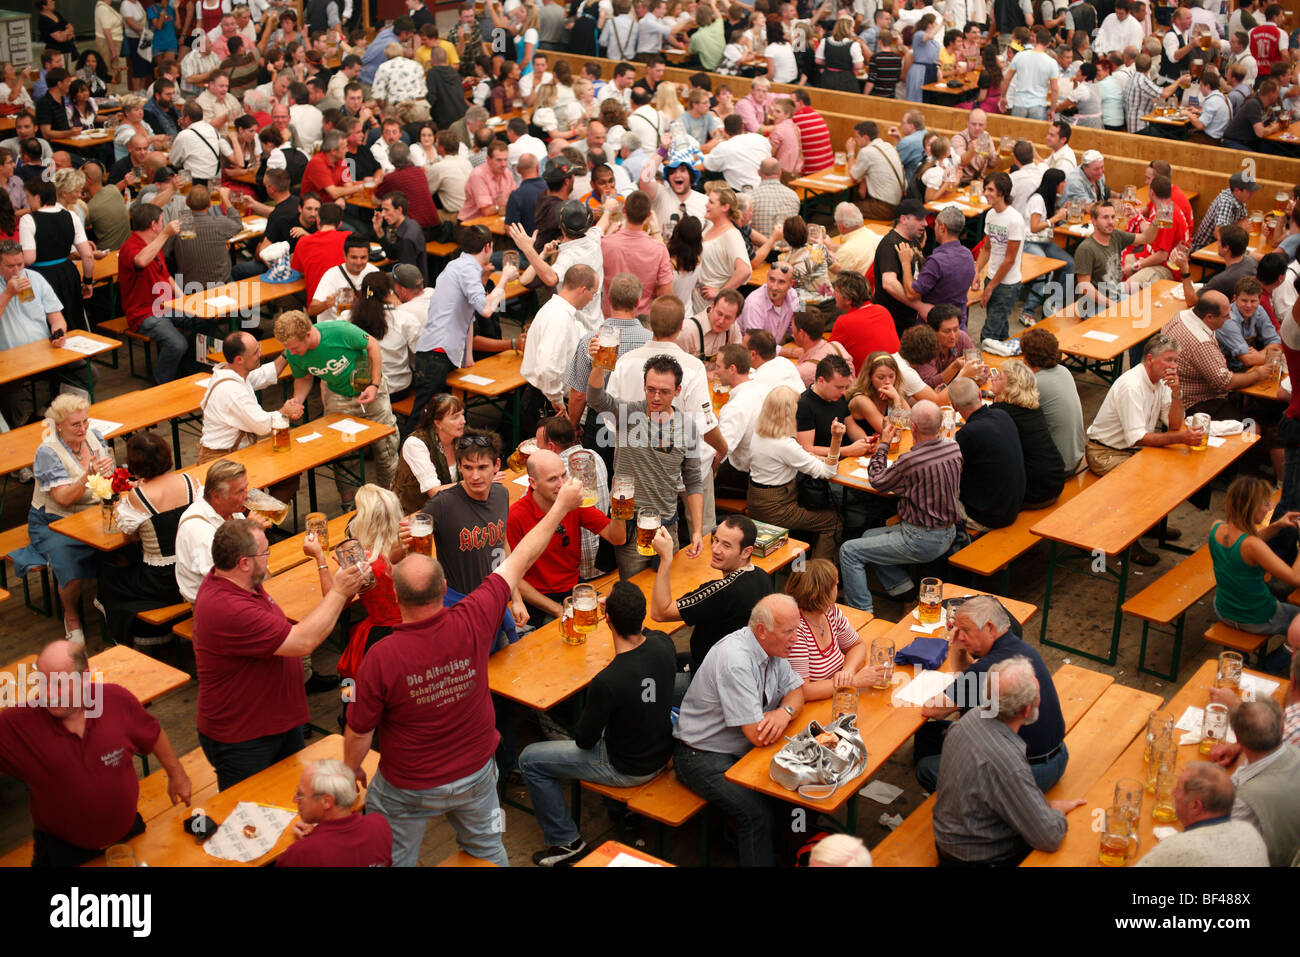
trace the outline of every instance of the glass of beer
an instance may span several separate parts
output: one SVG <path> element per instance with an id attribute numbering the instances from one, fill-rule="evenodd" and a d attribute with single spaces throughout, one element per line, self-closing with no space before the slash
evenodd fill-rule
<path id="1" fill-rule="evenodd" d="M 1135 206 L 1137 205 L 1138 197 L 1137 188 L 1133 185 L 1127 185 L 1122 192 L 1122 202 Z"/>
<path id="2" fill-rule="evenodd" d="M 939 623 L 942 613 L 942 581 L 937 578 L 924 578 L 920 585 L 919 594 L 918 617 L 921 624 L 926 625 Z"/>
<path id="3" fill-rule="evenodd" d="M 328 519 L 324 512 L 310 512 L 305 517 L 305 524 L 306 532 L 315 535 L 323 551 L 329 551 L 328 528 Z"/>
<path id="4" fill-rule="evenodd" d="M 1177 778 L 1177 753 L 1175 747 L 1171 745 L 1170 750 L 1161 753 L 1162 759 L 1157 767 L 1152 816 L 1155 821 L 1164 824 L 1169 824 L 1178 820 L 1174 806 L 1173 792 Z"/>
<path id="5" fill-rule="evenodd" d="M 1163 229 L 1173 227 L 1173 204 L 1172 200 L 1157 200 L 1155 204 L 1156 221 L 1157 227 Z"/>
<path id="6" fill-rule="evenodd" d="M 946 406 L 941 409 L 941 426 L 940 437 L 945 441 L 954 441 L 956 428 L 955 425 L 955 411 L 951 406 Z"/>
<path id="7" fill-rule="evenodd" d="M 730 387 L 722 382 L 720 378 L 715 375 L 711 383 L 711 398 L 715 416 L 719 413 L 721 409 L 729 400 Z"/>
<path id="8" fill-rule="evenodd" d="M 1113 806 L 1124 810 L 1133 821 L 1139 817 L 1143 799 L 1143 783 L 1137 779 L 1125 778 L 1116 782 L 1114 793 Z"/>
<path id="9" fill-rule="evenodd" d="M 617 360 L 621 335 L 620 329 L 612 323 L 604 323 L 599 328 L 597 333 L 598 351 L 593 363 L 596 367 L 610 371 L 614 369 Z"/>
<path id="10" fill-rule="evenodd" d="M 1153 753 L 1161 742 L 1168 743 L 1171 739 L 1175 719 L 1173 715 L 1166 711 L 1159 710 L 1149 713 L 1146 731 L 1144 754 L 1144 761 L 1150 765 Z"/>
<path id="11" fill-rule="evenodd" d="M 1226 741 L 1229 722 L 1228 706 L 1218 703 L 1208 703 L 1204 710 L 1204 714 L 1201 740 L 1197 751 L 1203 756 L 1208 756 L 1214 744 Z"/>
<path id="12" fill-rule="evenodd" d="M 834 721 L 846 714 L 858 714 L 858 691 L 851 681 L 837 682 L 834 688 L 832 703 L 832 711 L 831 720 Z"/>
<path id="13" fill-rule="evenodd" d="M 271 445 L 273 453 L 289 452 L 291 447 L 290 424 L 287 418 L 280 412 L 272 413 Z"/>
<path id="14" fill-rule="evenodd" d="M 1250 219 L 1250 234 L 1257 237 L 1261 235 L 1263 226 L 1264 214 L 1262 211 L 1256 210 L 1251 212 Z"/>
<path id="15" fill-rule="evenodd" d="M 248 493 L 246 504 L 246 511 L 252 514 L 257 514 L 266 520 L 269 524 L 277 526 L 284 522 L 287 517 L 289 509 L 288 503 L 283 502 L 258 488 L 251 488 Z"/>
<path id="16" fill-rule="evenodd" d="M 1286 190 L 1280 189 L 1275 192 L 1275 205 L 1273 211 L 1273 215 L 1280 219 L 1286 215 L 1286 207 L 1290 197 Z"/>
<path id="17" fill-rule="evenodd" d="M 834 162 L 837 169 L 842 170 L 847 168 L 847 153 L 842 151 L 837 151 L 834 155 Z"/>
<path id="18" fill-rule="evenodd" d="M 583 635 L 587 635 L 596 629 L 598 617 L 598 599 L 596 590 L 592 585 L 580 584 L 573 589 L 572 597 L 573 605 L 573 627 L 576 632 Z"/>
<path id="19" fill-rule="evenodd" d="M 1212 44 L 1212 38 L 1208 32 L 1200 34 L 1199 43 L 1200 49 L 1204 51 L 1210 51 Z M 1200 61 L 1192 61 L 1196 63 Z"/>
<path id="20" fill-rule="evenodd" d="M 1270 376 L 1273 381 L 1280 382 L 1284 374 L 1285 364 L 1284 356 L 1275 353 L 1271 353 L 1268 358 L 1270 369 Z"/>
<path id="21" fill-rule="evenodd" d="M 376 582 L 374 573 L 364 547 L 354 538 L 347 538 L 334 548 L 334 556 L 341 570 L 351 566 L 357 566 L 362 574 L 362 581 L 361 592 L 366 592 L 375 586 Z"/>
<path id="22" fill-rule="evenodd" d="M 1004 160 L 1010 159 L 1013 153 L 1014 139 L 1008 135 L 1004 135 L 1000 138 L 999 147 L 999 157 Z"/>
<path id="23" fill-rule="evenodd" d="M 871 644 L 868 663 L 879 675 L 877 682 L 872 687 L 877 690 L 887 690 L 892 687 L 892 683 L 895 655 L 895 648 L 894 643 L 890 638 L 881 637 L 873 640 Z"/>
<path id="24" fill-rule="evenodd" d="M 561 637 L 565 644 L 574 645 L 580 645 L 586 643 L 586 635 L 575 630 L 574 613 L 574 600 L 571 596 L 563 599 L 562 608 L 562 613 L 559 624 Z"/>
<path id="25" fill-rule="evenodd" d="M 1102 866 L 1113 867 L 1122 867 L 1126 863 L 1131 842 L 1130 838 L 1134 828 L 1127 812 L 1124 808 L 1112 807 L 1105 812 L 1105 820 L 1100 843 L 1099 862 Z"/>
<path id="26" fill-rule="evenodd" d="M 568 477 L 578 479 L 582 482 L 583 490 L 582 507 L 594 507 L 598 500 L 598 477 L 595 461 L 595 454 L 588 450 L 580 450 L 571 454 L 568 463 Z"/>
<path id="27" fill-rule="evenodd" d="M 611 498 L 611 518 L 618 520 L 632 520 L 635 516 L 635 481 L 632 476 L 622 475 L 616 475 L 613 480 Z"/>
<path id="28" fill-rule="evenodd" d="M 1209 413 L 1197 413 L 1188 417 L 1188 423 L 1190 428 L 1199 432 L 1199 437 L 1196 445 L 1192 446 L 1192 451 L 1204 451 L 1207 447 L 1211 421 Z"/>
<path id="29" fill-rule="evenodd" d="M 183 240 L 194 240 L 196 236 L 193 213 L 187 208 L 182 212 L 181 221 L 181 226 L 179 234 L 179 238 Z"/>
<path id="30" fill-rule="evenodd" d="M 1240 696 L 1240 689 L 1243 666 L 1243 657 L 1238 651 L 1226 650 L 1220 653 L 1218 657 L 1218 669 L 1215 681 L 1215 687 L 1227 689 Z"/>
<path id="31" fill-rule="evenodd" d="M 34 300 L 34 293 L 30 279 L 24 272 L 20 279 L 20 287 L 18 291 L 17 296 L 20 302 L 30 302 Z"/>
<path id="32" fill-rule="evenodd" d="M 637 509 L 637 532 L 636 545 L 638 554 L 647 557 L 653 557 L 655 553 L 652 543 L 657 531 L 663 522 L 657 509 L 647 508 Z"/>
<path id="33" fill-rule="evenodd" d="M 535 439 L 525 439 L 507 459 L 507 465 L 512 471 L 521 472 L 526 468 L 526 463 L 529 457 L 538 451 Z"/>
<path id="34" fill-rule="evenodd" d="M 432 557 L 432 543 L 433 523 L 431 514 L 423 512 L 418 512 L 410 517 L 409 528 L 411 539 L 410 552 L 430 557 Z"/>
<path id="35" fill-rule="evenodd" d="M 232 207 L 242 216 L 245 208 L 246 195 L 240 191 L 236 191 L 231 194 Z"/>
<path id="36" fill-rule="evenodd" d="M 350 288 L 345 287 L 338 290 L 335 295 L 335 309 L 338 314 L 351 309 L 355 299 L 355 295 Z"/>
<path id="37" fill-rule="evenodd" d="M 127 844 L 116 844 L 106 848 L 105 857 L 107 867 L 136 867 L 136 862 L 133 848 Z"/>
<path id="38" fill-rule="evenodd" d="M 1196 58 L 1191 61 L 1190 68 L 1190 75 L 1192 79 L 1200 79 L 1204 64 L 1202 59 Z"/>

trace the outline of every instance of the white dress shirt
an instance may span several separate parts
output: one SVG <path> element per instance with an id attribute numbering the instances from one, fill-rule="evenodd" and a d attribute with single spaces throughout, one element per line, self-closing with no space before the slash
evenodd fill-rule
<path id="1" fill-rule="evenodd" d="M 738 191 L 746 187 L 755 188 L 760 182 L 758 168 L 760 163 L 773 155 L 769 139 L 757 133 L 742 133 L 719 142 L 712 150 L 704 155 L 704 169 L 714 172 L 721 172 L 728 185 Z"/>
<path id="2" fill-rule="evenodd" d="M 767 362 L 757 369 L 751 372 L 751 377 L 753 381 L 764 383 L 771 387 L 786 385 L 801 395 L 806 389 L 795 363 L 783 356 L 778 355 L 774 359 Z"/>
<path id="3" fill-rule="evenodd" d="M 824 460 L 813 456 L 803 448 L 793 436 L 772 438 L 755 435 L 751 441 L 750 479 L 755 483 L 770 486 L 785 485 L 794 479 L 797 473 L 802 472 L 817 478 L 828 479 L 836 472 Z"/>
<path id="4" fill-rule="evenodd" d="M 213 565 L 211 550 L 216 531 L 225 521 L 204 498 L 200 497 L 185 509 L 179 521 L 175 547 L 175 572 L 178 589 L 185 600 L 193 603 L 203 579 Z M 244 513 L 234 513 L 233 518 L 244 518 Z"/>
<path id="5" fill-rule="evenodd" d="M 1121 22 L 1115 13 L 1110 13 L 1100 25 L 1093 47 L 1095 53 L 1121 52 L 1131 45 L 1141 50 L 1144 38 L 1143 26 L 1131 15 Z"/>
<path id="6" fill-rule="evenodd" d="M 732 388 L 727 402 L 718 413 L 719 425 L 728 449 L 728 460 L 735 469 L 746 473 L 750 472 L 751 452 L 750 447 L 754 428 L 763 403 L 774 386 L 751 379 Z"/>
<path id="7" fill-rule="evenodd" d="M 275 363 L 269 362 L 260 365 L 245 378 L 222 362 L 214 370 L 199 406 L 204 414 L 200 443 L 210 449 L 231 449 L 248 445 L 270 432 L 273 412 L 264 411 L 259 402 L 256 392 L 269 387 L 277 381 Z"/>
<path id="8" fill-rule="evenodd" d="M 337 292 L 346 287 L 352 289 L 355 297 L 359 297 L 361 284 L 367 275 L 380 271 L 372 264 L 367 262 L 359 275 L 352 275 L 345 264 L 328 268 L 319 281 L 313 296 L 313 301 L 324 301 Z M 316 323 L 332 321 L 342 318 L 332 306 L 313 318 Z"/>
<path id="9" fill-rule="evenodd" d="M 564 377 L 569 363 L 580 341 L 588 335 L 589 331 L 581 314 L 558 293 L 546 302 L 535 315 L 527 336 L 521 364 L 521 373 L 525 380 L 538 389 L 554 404 L 561 405 L 568 390 Z"/>
<path id="10" fill-rule="evenodd" d="M 1144 435 L 1155 430 L 1159 422 L 1167 423 L 1173 395 L 1163 380 L 1152 382 L 1143 365 L 1122 374 L 1107 393 L 1087 434 L 1089 439 L 1118 450 L 1133 448 Z"/>

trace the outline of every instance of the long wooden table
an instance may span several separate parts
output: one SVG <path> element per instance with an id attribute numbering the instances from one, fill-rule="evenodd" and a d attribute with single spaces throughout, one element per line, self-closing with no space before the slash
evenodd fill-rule
<path id="1" fill-rule="evenodd" d="M 785 738 L 768 746 L 753 748 L 726 772 L 726 779 L 762 794 L 819 812 L 833 814 L 849 803 L 847 832 L 855 833 L 857 802 L 850 803 L 859 790 L 925 722 L 922 709 L 893 703 L 893 695 L 906 686 L 906 682 L 888 691 L 869 689 L 859 692 L 858 726 L 868 753 L 868 761 L 861 774 L 838 788 L 830 797 L 819 799 L 806 798 L 772 780 L 769 773 L 770 760 L 786 743 Z M 806 703 L 787 728 L 787 737 L 804 730 L 813 719 L 824 724 L 830 720 L 832 701 L 827 699 Z M 883 635 L 893 641 L 896 652 L 921 635 L 911 632 L 914 621 L 910 613 Z M 1038 609 L 1032 604 L 1002 597 L 1003 606 L 1023 624 L 1028 621 Z M 944 599 L 989 594 L 976 589 L 944 582 Z M 941 671 L 950 672 L 951 666 L 946 662 Z M 896 673 L 908 677 L 899 667 Z"/>
<path id="2" fill-rule="evenodd" d="M 1259 437 L 1256 433 L 1226 437 L 1221 445 L 1198 452 L 1185 445 L 1145 448 L 1034 525 L 1031 531 L 1050 542 L 1040 642 L 1111 666 L 1116 663 L 1128 582 L 1131 546 L 1148 530 L 1158 525 L 1179 505 L 1246 453 Z M 1106 556 L 1121 556 L 1109 651 L 1102 656 L 1048 637 L 1051 595 L 1060 545 L 1090 553 L 1092 562 L 1102 561 L 1107 574 L 1113 574 Z M 1077 629 L 1081 623 L 1075 620 L 1070 626 Z"/>
<path id="3" fill-rule="evenodd" d="M 1021 282 L 1027 285 L 1065 266 L 1065 261 L 1035 254 L 1025 254 L 1021 258 Z M 969 307 L 978 303 L 982 296 L 982 291 L 969 290 L 967 300 Z M 988 279 L 987 275 L 981 279 Z"/>
<path id="4" fill-rule="evenodd" d="M 1225 261 L 1220 251 L 1218 242 L 1216 241 L 1191 253 L 1190 258 L 1193 262 L 1220 267 L 1225 266 Z M 1268 253 L 1277 251 L 1277 247 L 1268 242 L 1263 229 L 1258 233 L 1249 233 L 1250 238 L 1247 253 L 1258 260 Z"/>
<path id="5" fill-rule="evenodd" d="M 503 413 L 509 395 L 513 442 L 516 447 L 520 440 L 520 424 L 522 389 L 527 383 L 521 372 L 522 354 L 508 349 L 502 352 L 475 361 L 473 366 L 455 370 L 447 376 L 446 387 L 449 391 L 463 393 L 466 397 L 474 396 L 490 404 L 500 403 Z"/>
<path id="6" fill-rule="evenodd" d="M 575 864 L 574 867 L 608 867 L 620 856 L 629 857 L 648 865 L 660 867 L 674 867 L 674 865 L 638 849 L 615 841 L 607 841 L 590 852 Z"/>
<path id="7" fill-rule="evenodd" d="M 262 866 L 273 862 L 293 843 L 292 828 L 287 826 L 270 852 L 246 864 L 218 859 L 207 854 L 203 848 L 183 827 L 195 808 L 179 804 L 165 811 L 150 822 L 144 832 L 126 842 L 133 850 L 136 861 L 154 867 L 237 867 Z M 343 739 L 341 735 L 331 735 L 320 740 L 309 743 L 304 749 L 225 790 L 216 792 L 203 802 L 202 811 L 216 822 L 223 822 L 242 800 L 295 810 L 294 796 L 303 770 L 314 761 L 327 758 L 343 758 Z M 362 762 L 363 769 L 371 779 L 378 768 L 379 754 L 371 750 Z M 90 867 L 105 866 L 101 855 L 84 866 Z M 358 796 L 358 808 L 365 798 Z"/>
<path id="8" fill-rule="evenodd" d="M 986 198 L 981 194 L 975 203 L 970 202 L 968 190 L 949 191 L 936 200 L 925 204 L 926 210 L 936 213 L 948 206 L 955 203 L 967 219 L 972 219 L 983 215 L 991 208 Z"/>
<path id="9" fill-rule="evenodd" d="M 291 429 L 290 450 L 280 453 L 273 452 L 269 437 L 224 457 L 245 465 L 250 486 L 257 487 L 269 486 L 304 472 L 309 473 L 309 499 L 311 510 L 317 510 L 313 470 L 335 459 L 354 454 L 396 431 L 394 427 L 383 425 L 360 418 L 334 413 Z M 96 505 L 54 522 L 52 527 L 59 532 L 102 551 L 112 551 L 125 546 L 126 538 L 119 532 L 106 535 L 103 530 L 100 507 Z M 367 427 L 350 441 L 345 441 L 342 433 L 328 426 L 349 418 Z M 211 463 L 187 467 L 181 471 L 201 481 Z M 316 432 L 322 437 L 303 443 L 297 439 Z M 364 480 L 364 457 L 361 474 Z"/>
<path id="10" fill-rule="evenodd" d="M 145 705 L 150 703 L 189 683 L 190 677 L 187 673 L 157 660 L 124 645 L 116 645 L 89 658 L 90 671 L 98 680 L 123 686 Z M 29 675 L 35 671 L 37 655 L 31 654 L 0 669 L 0 681 L 21 690 L 26 686 L 19 684 L 19 668 Z"/>
<path id="11" fill-rule="evenodd" d="M 1120 779 L 1146 780 L 1146 765 L 1144 758 L 1145 734 L 1138 734 L 1136 738 L 1083 795 L 1087 805 L 1067 815 L 1068 832 L 1055 852 L 1034 851 L 1021 863 L 1025 867 L 1076 867 L 1099 866 L 1099 834 L 1093 827 L 1096 810 L 1104 811 L 1112 805 L 1115 786 Z M 1189 706 L 1204 707 L 1217 670 L 1217 660 L 1211 659 L 1206 661 L 1163 708 L 1177 720 Z M 1156 844 L 1152 830 L 1158 825 L 1151 816 L 1153 797 L 1145 794 L 1138 824 L 1138 858 Z M 1200 759 L 1194 744 L 1178 746 L 1178 766 Z M 1246 668 L 1245 673 L 1270 680 L 1278 679 Z M 1285 693 L 1285 682 L 1279 682 L 1278 699 Z"/>
<path id="12" fill-rule="evenodd" d="M 80 362 L 85 362 L 87 390 L 93 402 L 93 379 L 89 364 L 89 355 L 67 348 L 54 346 L 47 338 L 24 345 L 0 351 L 0 385 L 6 384 L 36 376 Z M 69 333 L 68 338 L 89 339 L 99 347 L 94 354 L 122 347 L 121 342 L 90 332 L 78 330 Z"/>
<path id="13" fill-rule="evenodd" d="M 480 225 L 485 226 L 494 234 L 502 236 L 506 235 L 506 229 L 504 219 L 504 214 L 499 214 L 492 216 L 485 216 L 472 218 L 461 223 L 461 227 L 468 227 Z"/>
<path id="14" fill-rule="evenodd" d="M 1181 290 L 1181 284 L 1170 280 L 1161 280 L 1086 320 L 1078 319 L 1075 309 L 1062 310 L 1062 315 L 1045 319 L 1039 324 L 1056 335 L 1062 352 L 1073 358 L 1071 364 L 1081 371 L 1093 371 L 1106 382 L 1113 382 L 1122 371 L 1123 359 L 1129 349 L 1142 343 L 1160 330 L 1163 325 L 1187 307 L 1180 293 L 1176 298 L 1174 292 Z"/>
<path id="15" fill-rule="evenodd" d="M 301 279 L 286 283 L 268 283 L 257 277 L 253 277 L 224 284 L 163 303 L 162 310 L 181 313 L 203 319 L 234 319 L 244 315 L 250 317 L 256 314 L 261 305 L 304 292 L 306 288 L 305 280 Z M 233 303 L 214 305 L 209 301 L 218 297 L 233 299 Z"/>

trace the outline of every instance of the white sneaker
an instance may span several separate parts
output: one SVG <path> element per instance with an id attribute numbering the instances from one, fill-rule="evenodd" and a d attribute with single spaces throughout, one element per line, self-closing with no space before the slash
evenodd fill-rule
<path id="1" fill-rule="evenodd" d="M 17 474 L 17 481 L 21 484 L 31 484 L 34 480 L 34 474 L 31 468 L 27 467 L 23 467 Z"/>
<path id="2" fill-rule="evenodd" d="M 84 649 L 86 645 L 83 629 L 78 628 L 71 631 L 66 634 L 66 639 L 80 646 Z"/>

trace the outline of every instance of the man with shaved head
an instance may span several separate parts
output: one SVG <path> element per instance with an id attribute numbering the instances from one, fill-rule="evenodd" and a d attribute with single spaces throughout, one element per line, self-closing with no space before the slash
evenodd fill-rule
<path id="1" fill-rule="evenodd" d="M 91 161 L 84 164 L 81 169 L 86 181 L 87 213 L 87 225 L 99 249 L 113 251 L 120 249 L 130 235 L 129 215 L 123 195 L 115 189 L 105 188 L 105 171 L 102 163 Z"/>
<path id="2" fill-rule="evenodd" d="M 131 758 L 136 754 L 156 756 L 168 776 L 168 794 L 173 804 L 191 801 L 191 783 L 160 726 L 130 691 L 119 685 L 104 683 L 92 675 L 84 648 L 66 639 L 48 643 L 36 660 L 35 672 L 0 712 L 0 770 L 28 784 L 34 848 L 32 866 L 74 867 L 96 858 L 103 849 L 144 831 L 146 825 L 136 810 L 140 790 Z M 27 697 L 34 684 L 37 694 Z"/>
<path id="3" fill-rule="evenodd" d="M 1249 387 L 1268 378 L 1271 368 L 1266 364 L 1235 373 L 1231 372 L 1214 334 L 1230 318 L 1230 302 L 1223 293 L 1210 291 L 1202 293 L 1193 306 L 1180 312 L 1165 324 L 1161 332 L 1179 344 L 1178 371 L 1185 414 L 1208 413 L 1214 418 L 1222 418 L 1232 409 L 1227 401 L 1229 393 Z"/>
<path id="4" fill-rule="evenodd" d="M 772 234 L 774 228 L 791 216 L 799 215 L 801 205 L 797 194 L 781 182 L 782 166 L 775 156 L 761 161 L 758 168 L 760 181 L 753 191 L 753 206 L 752 229 L 760 235 L 759 243 Z"/>
<path id="5" fill-rule="evenodd" d="M 582 507 L 569 512 L 560 523 L 559 540 L 553 540 L 539 559 L 525 574 L 519 590 L 528 607 L 529 622 L 539 627 L 561 614 L 563 601 L 578 583 L 582 549 L 581 530 L 589 530 L 614 546 L 624 545 L 627 535 L 627 522 L 613 520 L 597 507 Z M 553 506 L 566 478 L 566 463 L 554 452 L 541 450 L 530 455 L 527 464 L 529 491 L 511 506 L 507 520 L 506 535 L 510 548 L 516 548 L 527 533 L 538 524 Z"/>

